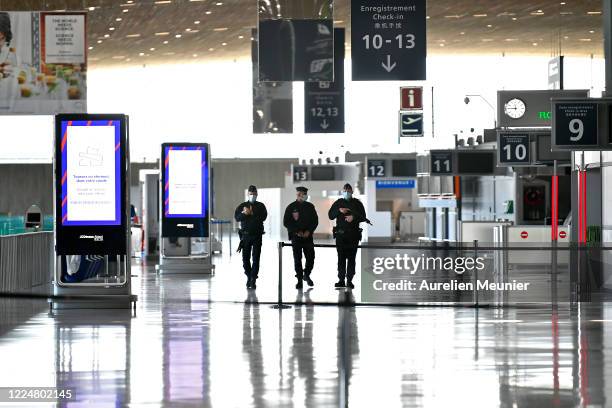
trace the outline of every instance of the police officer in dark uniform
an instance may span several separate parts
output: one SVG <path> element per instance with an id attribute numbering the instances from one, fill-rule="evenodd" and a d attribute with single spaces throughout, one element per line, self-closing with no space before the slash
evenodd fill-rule
<path id="1" fill-rule="evenodd" d="M 263 223 L 267 217 L 267 210 L 264 204 L 257 201 L 257 188 L 251 184 L 248 189 L 248 201 L 244 202 L 237 207 L 235 211 L 235 220 L 240 222 L 240 247 L 242 251 L 242 256 L 244 271 L 247 277 L 247 288 L 255 289 L 259 270 L 261 248 L 262 244 L 262 236 L 264 233 L 264 227 Z"/>
<path id="2" fill-rule="evenodd" d="M 365 209 L 362 203 L 357 199 L 352 197 L 353 191 L 352 186 L 348 183 L 343 186 L 342 197 L 333 203 L 328 215 L 330 220 L 336 220 L 336 227 L 334 227 L 334 236 L 336 240 L 336 246 L 338 258 L 338 274 L 339 280 L 335 285 L 336 288 L 342 288 L 347 286 L 352 289 L 354 288 L 352 281 L 355 274 L 355 260 L 359 243 L 361 239 L 361 230 L 359 226 L 360 222 L 367 222 Z M 347 281 L 345 284 L 345 277 Z"/>
<path id="3" fill-rule="evenodd" d="M 309 286 L 313 286 L 314 284 L 310 276 L 314 265 L 315 253 L 314 247 L 313 234 L 318 225 L 318 217 L 314 205 L 306 201 L 308 189 L 304 187 L 296 187 L 296 200 L 288 205 L 284 213 L 283 222 L 288 231 L 289 237 L 292 243 L 293 255 L 297 281 L 296 288 L 300 290 L 303 286 L 303 280 L 307 282 Z M 302 265 L 302 251 L 306 260 L 304 268 Z"/>

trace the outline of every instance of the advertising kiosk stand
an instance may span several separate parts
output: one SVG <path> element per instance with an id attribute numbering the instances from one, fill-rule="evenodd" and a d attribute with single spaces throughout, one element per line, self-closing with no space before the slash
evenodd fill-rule
<path id="1" fill-rule="evenodd" d="M 61 114 L 55 117 L 54 189 L 55 229 L 54 296 L 49 299 L 50 310 L 61 309 L 103 308 L 108 309 L 130 309 L 137 302 L 137 296 L 131 294 L 129 173 L 128 118 L 124 115 Z"/>
<path id="2" fill-rule="evenodd" d="M 211 201 L 210 186 L 210 148 L 208 144 L 196 143 L 164 143 L 162 147 L 161 157 L 160 204 L 160 260 L 156 268 L 161 273 L 195 273 L 214 274 L 215 267 L 212 262 L 212 250 L 210 205 Z"/>

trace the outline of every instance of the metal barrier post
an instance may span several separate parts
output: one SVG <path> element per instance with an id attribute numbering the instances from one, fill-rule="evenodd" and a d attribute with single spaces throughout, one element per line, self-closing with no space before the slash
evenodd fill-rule
<path id="1" fill-rule="evenodd" d="M 473 270 L 474 271 L 473 286 L 474 284 L 473 291 L 473 296 L 474 306 L 478 306 L 479 302 L 478 297 L 478 288 L 477 290 L 478 282 L 478 268 L 475 267 Z M 478 259 L 478 240 L 473 240 L 474 246 L 474 259 Z"/>
<path id="2" fill-rule="evenodd" d="M 232 241 L 233 229 L 233 225 L 231 221 L 230 222 L 228 225 L 229 227 L 229 250 L 230 258 L 232 255 Z"/>
<path id="3" fill-rule="evenodd" d="M 282 250 L 285 245 L 284 242 L 278 242 L 278 258 L 279 262 L 278 271 L 278 300 L 277 304 L 272 306 L 272 308 L 277 309 L 287 309 L 292 307 L 288 305 L 282 303 L 282 287 L 283 263 Z"/>

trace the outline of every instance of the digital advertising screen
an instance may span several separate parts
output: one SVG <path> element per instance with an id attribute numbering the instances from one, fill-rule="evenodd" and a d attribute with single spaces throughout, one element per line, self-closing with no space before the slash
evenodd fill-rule
<path id="1" fill-rule="evenodd" d="M 66 254 L 123 254 L 126 250 L 127 221 L 126 214 L 127 202 L 126 189 L 127 161 L 125 153 L 127 149 L 127 118 L 123 115 L 80 115 L 56 115 L 56 151 L 55 155 L 56 199 L 56 234 L 59 248 Z"/>
<path id="2" fill-rule="evenodd" d="M 163 195 L 162 200 L 163 204 L 162 235 L 168 237 L 203 237 L 208 235 L 209 195 L 209 174 L 210 170 L 208 144 L 186 144 L 163 144 L 162 149 L 163 175 L 162 174 Z"/>

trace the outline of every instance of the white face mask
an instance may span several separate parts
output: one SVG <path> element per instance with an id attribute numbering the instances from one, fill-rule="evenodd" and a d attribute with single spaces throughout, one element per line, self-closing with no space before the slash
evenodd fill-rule
<path id="1" fill-rule="evenodd" d="M 249 202 L 254 203 L 257 199 L 257 195 L 253 195 L 249 194 L 248 197 Z"/>
<path id="2" fill-rule="evenodd" d="M 352 197 L 352 193 L 347 191 L 343 191 L 342 193 L 342 197 L 346 200 L 350 200 Z"/>

